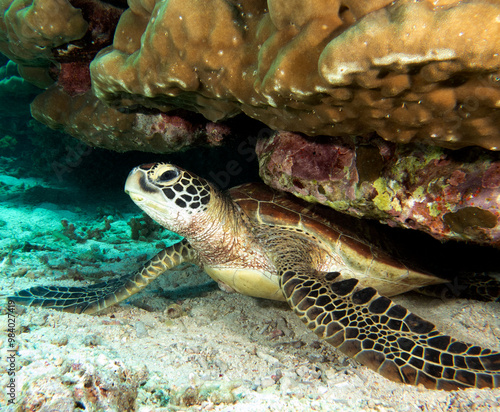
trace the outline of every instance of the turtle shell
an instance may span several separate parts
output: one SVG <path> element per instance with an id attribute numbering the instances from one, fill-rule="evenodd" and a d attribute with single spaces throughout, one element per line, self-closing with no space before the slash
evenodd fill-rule
<path id="1" fill-rule="evenodd" d="M 346 277 L 354 277 L 360 280 L 362 285 L 375 287 L 380 293 L 389 296 L 401 293 L 422 286 L 446 282 L 443 279 L 418 270 L 412 270 L 406 263 L 387 252 L 388 242 L 374 241 L 382 235 L 375 230 L 373 223 L 369 224 L 357 218 L 340 213 L 321 205 L 313 205 L 290 194 L 274 190 L 262 184 L 246 184 L 230 190 L 230 195 L 248 217 L 255 223 L 290 229 L 295 232 L 304 233 L 318 243 L 321 248 L 327 251 L 326 265 L 316 268 L 323 271 L 339 271 Z"/>
<path id="2" fill-rule="evenodd" d="M 316 233 L 322 239 L 328 242 L 335 242 L 340 236 L 352 246 L 353 250 L 364 250 L 367 245 L 380 254 L 384 254 L 416 270 L 431 273 L 448 280 L 452 280 L 459 275 L 468 275 L 484 272 L 498 273 L 498 263 L 500 259 L 500 250 L 490 247 L 454 241 L 441 242 L 424 233 L 414 230 L 390 227 L 370 219 L 361 219 L 332 209 L 323 205 L 309 203 L 291 194 L 275 190 L 261 183 L 249 183 L 230 189 L 229 194 L 232 198 L 251 219 L 258 223 L 285 226 L 292 228 L 302 225 Z"/>
<path id="3" fill-rule="evenodd" d="M 327 244 L 334 244 L 340 240 L 355 253 L 363 256 L 371 251 L 380 259 L 390 259 L 396 267 L 401 267 L 411 263 L 411 256 L 406 259 L 397 252 L 398 243 L 402 237 L 402 233 L 372 220 L 357 218 L 334 210 L 328 207 L 318 204 L 313 204 L 288 193 L 275 190 L 263 184 L 249 183 L 230 189 L 229 193 L 231 197 L 251 220 L 257 223 L 276 226 L 287 227 L 291 229 L 302 229 L 314 235 Z M 404 261 L 404 265 L 399 262 Z"/>

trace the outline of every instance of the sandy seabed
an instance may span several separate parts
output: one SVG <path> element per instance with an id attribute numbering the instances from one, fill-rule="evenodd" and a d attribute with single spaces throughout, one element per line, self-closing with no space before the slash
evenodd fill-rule
<path id="1" fill-rule="evenodd" d="M 143 292 L 97 315 L 82 315 L 62 313 L 47 309 L 10 306 L 4 301 L 1 306 L 0 409 L 8 411 L 273 411 L 500 411 L 500 390 L 435 391 L 393 383 L 349 359 L 329 345 L 318 340 L 284 304 L 219 291 L 207 275 L 190 265 L 184 265 L 159 278 Z M 15 291 L 37 285 L 55 284 L 69 286 L 87 285 L 91 282 L 139 269 L 145 260 L 157 253 L 159 240 L 148 242 L 131 240 L 127 220 L 140 214 L 115 214 L 101 239 L 92 239 L 81 242 L 65 238 L 61 220 L 65 219 L 79 230 L 88 227 L 103 227 L 103 219 L 85 210 L 48 203 L 34 205 L 4 198 L 0 207 L 0 293 L 5 296 Z M 493 349 L 500 350 L 500 304 L 460 300 L 443 300 L 410 294 L 394 299 L 417 314 L 437 324 L 442 331 L 462 340 Z M 10 347 L 8 331 L 8 309 L 15 312 L 14 347 Z M 9 406 L 9 374 L 13 360 L 15 384 L 15 402 Z M 14 358 L 8 358 L 10 349 L 18 350 Z"/>

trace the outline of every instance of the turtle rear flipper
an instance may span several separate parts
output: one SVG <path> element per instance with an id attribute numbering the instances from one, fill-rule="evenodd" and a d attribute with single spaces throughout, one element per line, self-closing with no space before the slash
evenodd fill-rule
<path id="1" fill-rule="evenodd" d="M 469 273 L 459 275 L 450 280 L 450 282 L 437 285 L 425 286 L 417 289 L 416 291 L 425 295 L 446 299 L 452 298 L 471 299 L 483 301 L 500 302 L 500 273 L 475 273 L 472 275 Z"/>
<path id="2" fill-rule="evenodd" d="M 68 312 L 93 314 L 122 301 L 146 287 L 149 283 L 168 270 L 184 262 L 191 262 L 194 258 L 194 253 L 188 242 L 184 240 L 162 251 L 146 263 L 142 269 L 138 272 L 85 287 L 43 286 L 39 286 L 17 292 L 13 296 L 9 296 L 7 299 L 26 306 L 39 306 Z"/>
<path id="3" fill-rule="evenodd" d="M 283 292 L 289 304 L 307 326 L 319 336 L 349 356 L 393 381 L 416 385 L 421 384 L 428 388 L 450 390 L 473 387 L 482 388 L 493 388 L 500 387 L 500 353 L 461 342 L 439 332 L 433 324 L 411 313 L 403 307 L 380 295 L 372 288 L 359 288 L 357 279 L 345 279 L 337 272 L 324 273 L 304 270 L 295 271 L 288 268 L 282 271 L 281 282 Z"/>

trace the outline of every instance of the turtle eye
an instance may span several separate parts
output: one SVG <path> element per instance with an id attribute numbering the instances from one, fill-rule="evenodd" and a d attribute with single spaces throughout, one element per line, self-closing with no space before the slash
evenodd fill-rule
<path id="1" fill-rule="evenodd" d="M 179 177 L 179 171 L 175 169 L 169 169 L 164 172 L 158 177 L 158 181 L 163 182 L 168 182 L 175 179 Z"/>

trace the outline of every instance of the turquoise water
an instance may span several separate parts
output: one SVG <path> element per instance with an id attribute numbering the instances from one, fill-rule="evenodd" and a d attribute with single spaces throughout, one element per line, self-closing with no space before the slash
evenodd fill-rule
<path id="1" fill-rule="evenodd" d="M 123 190 L 125 179 L 132 168 L 142 163 L 164 160 L 176 163 L 199 173 L 212 174 L 219 184 L 223 189 L 245 181 L 258 179 L 255 164 L 242 160 L 241 172 L 234 176 L 219 175 L 217 165 L 223 165 L 239 156 L 233 148 L 205 149 L 201 148 L 178 154 L 162 155 L 139 152 L 120 153 L 91 147 L 72 137 L 51 129 L 35 120 L 30 115 L 30 103 L 41 90 L 31 85 L 19 77 L 16 64 L 0 56 L 0 276 L 3 280 L 1 294 L 7 295 L 16 290 L 56 281 L 63 285 L 84 285 L 134 271 L 161 249 L 179 241 L 180 237 L 159 226 L 137 208 Z"/>

